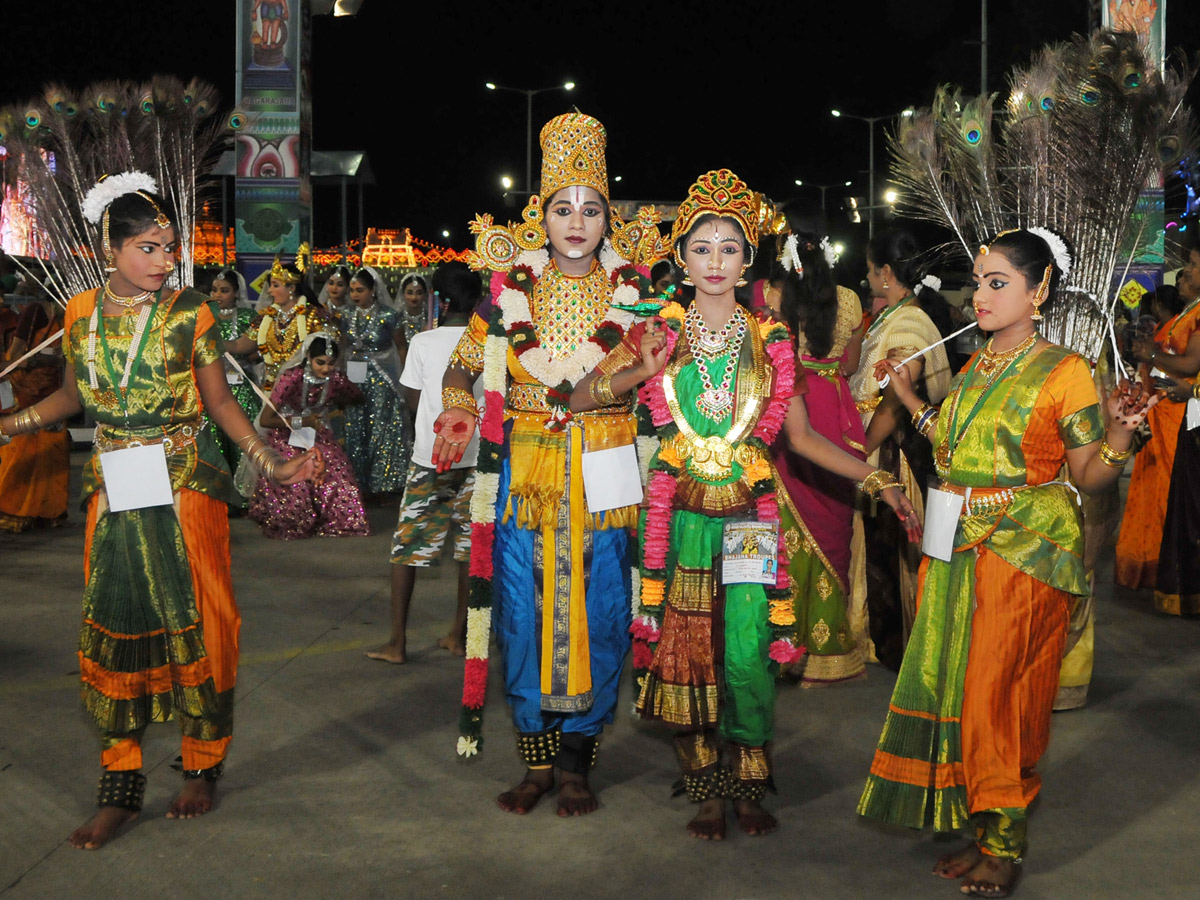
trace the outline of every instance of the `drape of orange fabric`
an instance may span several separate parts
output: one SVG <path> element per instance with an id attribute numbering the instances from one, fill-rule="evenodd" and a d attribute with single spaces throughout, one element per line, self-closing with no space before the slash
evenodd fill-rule
<path id="1" fill-rule="evenodd" d="M 206 654 L 210 661 L 215 689 L 219 693 L 233 690 L 236 680 L 240 618 L 233 592 L 227 506 L 222 502 L 196 491 L 182 490 L 178 496 L 178 510 L 190 567 L 194 594 L 204 632 Z M 183 768 L 191 770 L 211 768 L 224 759 L 230 739 L 226 737 L 213 741 L 203 741 L 184 736 L 182 740 Z M 111 771 L 141 768 L 141 751 L 137 740 L 128 739 L 102 751 L 102 766 Z M 94 494 L 89 503 L 86 526 L 84 578 L 86 584 L 100 494 Z"/>
<path id="2" fill-rule="evenodd" d="M 981 546 L 975 568 L 975 609 L 972 620 L 970 653 L 965 677 L 961 728 L 964 772 L 970 813 L 997 808 L 1027 807 L 1039 791 L 1041 778 L 1033 769 L 1048 744 L 1052 708 L 1069 621 L 1070 596 L 1024 574 Z"/>

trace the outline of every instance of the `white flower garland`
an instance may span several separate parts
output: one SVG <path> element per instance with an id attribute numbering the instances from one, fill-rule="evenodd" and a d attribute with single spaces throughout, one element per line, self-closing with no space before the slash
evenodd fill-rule
<path id="1" fill-rule="evenodd" d="M 588 340 L 569 357 L 558 360 L 553 359 L 548 349 L 539 345 L 519 355 L 519 361 L 522 367 L 541 384 L 553 387 L 565 381 L 573 386 L 592 371 L 605 357 L 605 351 L 594 341 Z M 528 296 L 520 290 L 505 287 L 499 294 L 497 302 L 502 311 L 502 323 L 506 331 L 518 322 L 534 322 Z M 545 250 L 523 252 L 513 266 L 528 266 L 536 277 L 540 277 L 550 258 Z M 635 322 L 634 313 L 610 308 L 603 318 L 627 331 Z M 601 254 L 601 262 L 610 280 L 614 271 L 628 263 L 606 247 Z M 615 302 L 620 289 L 612 295 Z M 503 386 L 496 389 L 503 391 Z"/>
<path id="2" fill-rule="evenodd" d="M 930 289 L 936 292 L 940 291 L 942 284 L 941 279 L 934 275 L 930 274 L 923 277 L 914 290 L 914 296 L 926 288 Z"/>
<path id="3" fill-rule="evenodd" d="M 1025 229 L 1030 233 L 1037 235 L 1048 245 L 1055 262 L 1064 278 L 1070 272 L 1072 265 L 1072 259 L 1064 241 L 1059 235 L 1047 228 L 1036 226 Z"/>
<path id="4" fill-rule="evenodd" d="M 824 236 L 820 244 L 820 246 L 824 253 L 827 264 L 832 268 L 836 265 L 839 259 L 839 255 L 832 244 L 828 236 Z"/>
<path id="5" fill-rule="evenodd" d="M 789 272 L 796 272 L 799 276 L 803 277 L 803 267 L 798 255 L 798 238 L 794 233 L 788 235 L 784 245 L 784 251 L 780 262 L 784 269 Z"/>
<path id="6" fill-rule="evenodd" d="M 84 197 L 81 207 L 85 219 L 92 224 L 99 224 L 105 210 L 115 199 L 140 190 L 155 194 L 158 189 L 157 182 L 149 175 L 136 169 L 126 172 L 108 176 L 91 188 Z"/>
<path id="7" fill-rule="evenodd" d="M 465 649 L 468 658 L 486 658 L 488 654 L 488 644 L 491 632 L 491 609 L 487 607 L 481 608 L 472 608 L 468 610 L 468 618 L 467 637 Z"/>

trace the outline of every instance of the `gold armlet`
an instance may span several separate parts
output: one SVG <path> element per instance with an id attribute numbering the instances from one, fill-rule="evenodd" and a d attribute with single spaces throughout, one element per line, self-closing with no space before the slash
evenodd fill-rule
<path id="1" fill-rule="evenodd" d="M 442 401 L 444 409 L 462 409 L 468 412 L 478 419 L 478 411 L 474 396 L 470 391 L 456 387 L 442 387 Z"/>

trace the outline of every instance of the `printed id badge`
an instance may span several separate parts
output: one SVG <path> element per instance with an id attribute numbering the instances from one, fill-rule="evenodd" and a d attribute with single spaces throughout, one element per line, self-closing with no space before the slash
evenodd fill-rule
<path id="1" fill-rule="evenodd" d="M 117 512 L 155 506 L 171 505 L 173 501 L 173 492 L 163 443 L 155 443 L 101 453 L 99 457 L 110 511 Z"/>

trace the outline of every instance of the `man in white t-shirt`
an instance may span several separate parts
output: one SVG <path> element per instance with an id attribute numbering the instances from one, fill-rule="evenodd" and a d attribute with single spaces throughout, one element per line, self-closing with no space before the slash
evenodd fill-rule
<path id="1" fill-rule="evenodd" d="M 433 425 L 443 410 L 441 395 L 442 377 L 472 312 L 482 296 L 482 281 L 463 262 L 443 263 L 433 276 L 433 289 L 443 303 L 448 304 L 439 327 L 413 336 L 400 380 L 408 406 L 415 414 L 414 445 L 392 550 L 391 609 L 392 624 L 390 642 L 366 654 L 370 658 L 398 664 L 406 662 L 406 625 L 417 569 L 436 564 L 453 530 L 454 558 L 459 564 L 457 612 L 450 632 L 437 643 L 458 656 L 464 655 L 470 547 L 470 504 L 479 437 L 473 437 L 460 461 L 439 475 L 432 460 Z M 481 383 L 476 384 L 477 403 L 482 399 Z"/>

